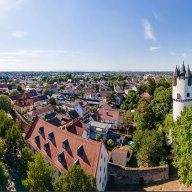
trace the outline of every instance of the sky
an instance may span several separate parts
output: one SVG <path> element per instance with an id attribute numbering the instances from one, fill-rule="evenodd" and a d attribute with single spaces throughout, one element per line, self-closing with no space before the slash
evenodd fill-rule
<path id="1" fill-rule="evenodd" d="M 176 65 L 181 65 L 183 61 L 192 68 L 192 1 L 190 0 L 0 0 L 0 71 L 173 71 Z"/>

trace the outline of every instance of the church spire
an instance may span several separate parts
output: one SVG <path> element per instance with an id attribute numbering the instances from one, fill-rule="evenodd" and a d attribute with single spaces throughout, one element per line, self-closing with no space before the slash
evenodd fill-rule
<path id="1" fill-rule="evenodd" d="M 174 77 L 178 77 L 178 73 L 177 64 L 173 75 Z"/>

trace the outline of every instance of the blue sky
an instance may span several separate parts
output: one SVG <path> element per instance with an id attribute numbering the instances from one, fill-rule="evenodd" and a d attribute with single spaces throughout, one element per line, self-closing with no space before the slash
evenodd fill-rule
<path id="1" fill-rule="evenodd" d="M 127 70 L 131 71 L 174 70 L 175 65 L 181 65 L 183 60 L 192 66 L 192 13 L 191 9 L 192 5 L 192 1 L 188 0 L 0 0 L 0 71 L 53 71 L 57 70 L 68 71 L 73 70 L 78 71 Z"/>

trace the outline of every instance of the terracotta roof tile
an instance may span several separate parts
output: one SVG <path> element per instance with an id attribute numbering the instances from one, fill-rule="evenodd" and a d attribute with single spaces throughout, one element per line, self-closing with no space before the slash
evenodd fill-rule
<path id="1" fill-rule="evenodd" d="M 86 172 L 87 174 L 91 174 L 95 176 L 97 172 L 98 158 L 99 160 L 101 145 L 104 143 L 100 142 L 101 143 L 88 139 L 86 139 L 54 126 L 40 119 L 36 116 L 26 136 L 26 139 L 33 148 L 37 151 L 41 153 L 44 157 L 46 159 L 52 164 L 56 167 L 62 172 L 67 172 L 67 171 L 71 165 L 73 165 L 76 160 L 79 159 L 80 165 Z M 84 152 L 82 157 L 77 156 L 77 150 L 82 144 L 83 146 Z M 64 159 L 62 164 L 58 160 L 58 155 L 62 152 L 64 152 Z M 50 153 L 49 155 L 44 149 L 44 145 L 49 142 L 50 150 L 49 149 Z M 62 144 L 67 138 L 68 140 L 69 146 L 68 144 L 67 150 L 62 147 Z M 50 133 L 53 132 L 54 134 L 54 138 L 52 142 L 48 138 L 48 134 Z M 40 136 L 40 140 L 39 145 L 35 143 L 35 138 L 36 136 Z M 39 128 L 43 126 L 44 128 L 44 133 L 41 135 L 39 132 Z"/>

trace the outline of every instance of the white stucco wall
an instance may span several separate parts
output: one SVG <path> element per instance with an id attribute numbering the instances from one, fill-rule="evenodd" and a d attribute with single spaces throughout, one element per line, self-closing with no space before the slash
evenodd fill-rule
<path id="1" fill-rule="evenodd" d="M 96 177 L 97 187 L 98 191 L 104 191 L 107 183 L 108 177 L 107 178 L 108 174 L 108 153 L 104 145 L 102 144 L 101 150 L 100 157 L 97 169 L 97 173 Z"/>
<path id="2" fill-rule="evenodd" d="M 183 110 L 184 106 L 189 107 L 189 106 L 191 102 L 192 101 L 177 101 L 180 100 L 184 100 L 188 99 L 186 100 L 192 99 L 192 86 L 188 86 L 188 81 L 187 79 L 183 80 L 185 79 L 179 79 L 178 77 L 177 81 L 177 85 L 175 86 L 173 86 L 173 94 L 172 92 L 173 96 L 173 118 L 176 122 L 177 117 L 180 116 L 181 111 Z M 177 99 L 177 94 L 180 94 L 180 99 Z M 190 96 L 188 97 L 187 98 L 187 93 L 190 93 Z"/>

